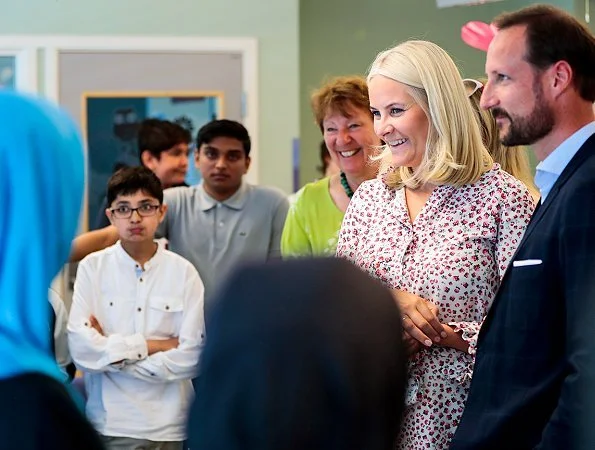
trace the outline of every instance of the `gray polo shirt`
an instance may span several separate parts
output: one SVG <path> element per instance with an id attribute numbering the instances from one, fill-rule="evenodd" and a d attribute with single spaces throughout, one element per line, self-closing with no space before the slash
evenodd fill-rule
<path id="1" fill-rule="evenodd" d="M 244 182 L 235 194 L 224 202 L 219 202 L 208 195 L 204 189 L 202 183 L 196 186 L 171 188 L 164 191 L 164 202 L 168 205 L 168 210 L 157 234 L 167 238 L 169 242 L 169 249 L 190 261 L 197 269 L 205 286 L 205 304 L 209 304 L 209 297 L 215 287 L 239 261 L 264 261 L 270 258 L 280 256 L 280 240 L 288 208 L 288 200 L 283 192 L 275 188 L 251 185 Z"/>

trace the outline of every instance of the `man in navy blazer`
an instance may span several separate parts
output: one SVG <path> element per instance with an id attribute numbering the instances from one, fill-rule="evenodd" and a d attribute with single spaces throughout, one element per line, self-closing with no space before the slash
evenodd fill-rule
<path id="1" fill-rule="evenodd" d="M 480 104 L 493 113 L 499 126 L 501 141 L 507 145 L 532 145 L 539 162 L 535 181 L 541 192 L 541 199 L 480 332 L 474 372 L 466 408 L 450 449 L 595 449 L 595 261 L 595 125 L 592 104 L 595 100 L 595 39 L 588 29 L 567 13 L 550 6 L 536 5 L 497 17 L 495 24 L 499 30 L 488 49 L 486 67 L 488 80 Z"/>

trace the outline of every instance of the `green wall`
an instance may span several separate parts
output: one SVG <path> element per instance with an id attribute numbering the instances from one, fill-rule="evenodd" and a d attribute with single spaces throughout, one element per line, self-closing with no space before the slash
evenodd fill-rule
<path id="1" fill-rule="evenodd" d="M 453 57 L 465 77 L 475 77 L 483 75 L 485 54 L 464 44 L 460 37 L 460 28 L 469 21 L 477 20 L 489 23 L 500 12 L 518 9 L 534 2 L 523 0 L 510 0 L 482 5 L 437 9 L 435 0 L 378 0 L 371 2 L 356 0 L 300 0 L 300 101 L 301 173 L 300 180 L 302 184 L 311 180 L 316 176 L 315 168 L 318 164 L 318 144 L 321 139 L 320 130 L 314 125 L 309 104 L 310 93 L 326 77 L 337 75 L 364 74 L 378 52 L 401 41 L 412 38 L 431 40 L 445 48 Z M 574 11 L 575 3 L 583 0 L 560 0 L 550 3 L 570 11 Z M 595 9 L 591 12 L 595 20 Z"/>
<path id="2" fill-rule="evenodd" d="M 595 33 L 595 0 L 574 0 L 574 13 L 576 17 L 585 22 L 585 12 L 588 5 L 590 16 L 590 22 L 587 24 L 591 31 Z"/>
<path id="3" fill-rule="evenodd" d="M 176 0 L 170 1 L 147 0 L 0 0 L 0 34 L 113 35 L 191 36 L 214 37 L 224 36 L 237 37 L 257 37 L 259 44 L 259 93 L 260 183 L 275 185 L 289 192 L 291 188 L 291 157 L 292 139 L 298 136 L 299 130 L 298 104 L 299 82 L 298 51 L 298 0 Z"/>

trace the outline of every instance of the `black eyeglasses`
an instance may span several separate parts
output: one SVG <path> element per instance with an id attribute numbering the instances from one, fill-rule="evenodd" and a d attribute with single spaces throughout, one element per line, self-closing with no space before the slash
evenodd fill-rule
<path id="1" fill-rule="evenodd" d="M 118 219 L 126 219 L 130 218 L 135 211 L 142 217 L 147 217 L 155 215 L 156 211 L 159 209 L 160 205 L 148 204 L 144 204 L 136 208 L 132 208 L 128 206 L 123 205 L 116 208 L 110 210 L 113 216 Z"/>

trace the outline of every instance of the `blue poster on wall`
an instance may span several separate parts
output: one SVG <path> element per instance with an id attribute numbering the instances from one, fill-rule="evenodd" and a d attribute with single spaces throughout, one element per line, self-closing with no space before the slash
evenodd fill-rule
<path id="1" fill-rule="evenodd" d="M 88 205 L 87 216 L 89 229 L 93 229 L 103 222 L 105 189 L 109 177 L 122 166 L 134 166 L 140 164 L 139 150 L 137 144 L 137 133 L 142 121 L 148 118 L 157 118 L 174 122 L 186 128 L 194 139 L 199 128 L 210 121 L 219 118 L 221 113 L 222 94 L 206 95 L 198 95 L 194 93 L 182 96 L 178 95 L 174 96 L 153 94 L 135 96 L 129 93 L 119 96 L 112 93 L 94 93 L 85 95 L 83 118 L 88 149 Z M 193 155 L 189 155 L 189 169 L 186 179 L 187 184 L 195 184 L 200 182 L 200 175 L 195 168 Z"/>

